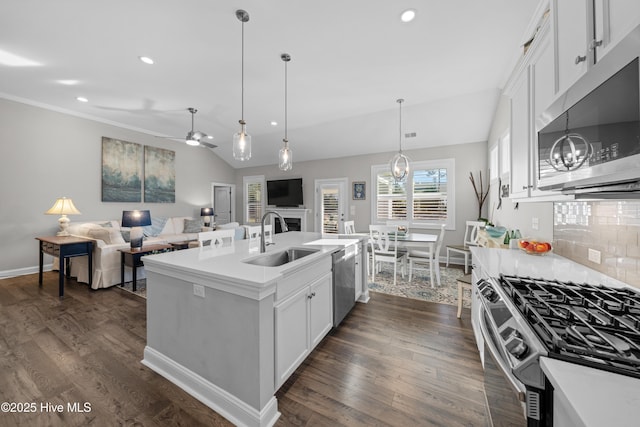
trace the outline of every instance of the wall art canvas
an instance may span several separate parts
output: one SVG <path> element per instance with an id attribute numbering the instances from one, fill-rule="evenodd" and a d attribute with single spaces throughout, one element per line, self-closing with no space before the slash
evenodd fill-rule
<path id="1" fill-rule="evenodd" d="M 355 200 L 365 200 L 366 198 L 366 182 L 353 182 L 353 192 L 352 199 Z"/>
<path id="2" fill-rule="evenodd" d="M 157 147 L 145 146 L 144 155 L 145 174 L 144 183 L 144 201 L 148 203 L 175 203 L 175 151 L 158 148 Z"/>
<path id="3" fill-rule="evenodd" d="M 102 137 L 102 202 L 141 202 L 142 196 L 142 145 L 134 143 L 110 138 L 106 137 Z"/>

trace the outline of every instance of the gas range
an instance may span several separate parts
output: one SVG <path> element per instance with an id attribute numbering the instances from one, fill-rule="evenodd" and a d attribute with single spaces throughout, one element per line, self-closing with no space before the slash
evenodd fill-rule
<path id="1" fill-rule="evenodd" d="M 502 275 L 496 281 L 503 297 L 509 300 L 546 350 L 546 356 L 634 377 L 640 378 L 640 293 L 628 288 L 613 288 L 584 284 Z"/>

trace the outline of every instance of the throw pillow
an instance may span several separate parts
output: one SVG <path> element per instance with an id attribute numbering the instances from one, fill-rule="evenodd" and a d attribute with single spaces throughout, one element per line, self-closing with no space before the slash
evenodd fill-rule
<path id="1" fill-rule="evenodd" d="M 89 230 L 88 237 L 98 240 L 102 240 L 106 244 L 120 244 L 125 243 L 119 231 L 115 229 L 111 228 L 101 227 L 102 228 L 91 229 Z"/>
<path id="2" fill-rule="evenodd" d="M 162 231 L 168 219 L 163 217 L 152 217 L 152 225 L 143 227 L 143 236 L 149 237 L 150 236 L 158 236 Z"/>
<path id="3" fill-rule="evenodd" d="M 185 219 L 184 222 L 184 228 L 183 233 L 198 233 L 202 231 L 202 227 L 204 226 L 203 220 L 201 218 L 199 219 Z"/>

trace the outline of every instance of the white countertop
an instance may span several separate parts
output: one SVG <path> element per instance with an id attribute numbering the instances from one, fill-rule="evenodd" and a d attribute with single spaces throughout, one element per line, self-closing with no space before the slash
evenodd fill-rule
<path id="1" fill-rule="evenodd" d="M 567 414 L 572 426 L 598 427 L 605 426 L 628 427 L 640 425 L 640 380 L 630 377 L 549 358 L 543 357 L 541 361 L 541 366 L 546 375 L 550 380 L 554 388 L 554 393 L 560 393 L 560 398 L 565 397 L 571 405 L 566 405 L 571 412 Z"/>
<path id="2" fill-rule="evenodd" d="M 625 283 L 605 275 L 552 252 L 542 255 L 531 255 L 519 249 L 504 249 L 473 247 L 471 249 L 474 261 L 479 263 L 490 277 L 496 277 L 502 274 L 545 279 L 551 280 L 570 281 L 595 285 L 599 284 L 612 287 L 628 287 Z"/>
<path id="3" fill-rule="evenodd" d="M 143 260 L 146 268 L 152 271 L 157 268 L 170 268 L 176 271 L 191 273 L 216 279 L 220 279 L 242 284 L 262 286 L 274 282 L 284 274 L 295 271 L 301 267 L 348 245 L 357 243 L 360 239 L 326 239 L 320 233 L 302 232 L 288 232 L 274 235 L 273 240 L 275 244 L 267 247 L 266 251 L 263 255 L 258 251 L 250 252 L 248 239 L 235 241 L 232 247 L 219 249 L 209 246 L 188 249 L 147 256 Z M 295 247 L 318 249 L 318 252 L 277 267 L 268 267 L 250 264 L 243 262 L 249 259 L 288 249 Z"/>
<path id="4" fill-rule="evenodd" d="M 541 367 L 559 395 L 566 403 L 573 426 L 636 426 L 640 424 L 640 379 L 549 358 L 541 357 Z M 544 255 L 530 255 L 519 249 L 493 249 L 476 247 L 472 249 L 475 264 L 479 264 L 489 276 L 496 277 L 502 274 L 584 283 L 614 287 L 629 287 L 626 284 L 561 256 L 551 253 Z"/>

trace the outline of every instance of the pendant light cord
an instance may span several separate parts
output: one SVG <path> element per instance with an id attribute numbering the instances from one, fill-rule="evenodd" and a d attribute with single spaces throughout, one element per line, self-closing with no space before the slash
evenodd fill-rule
<path id="1" fill-rule="evenodd" d="M 241 39 L 241 120 L 244 121 L 244 22 L 242 22 Z"/>
<path id="2" fill-rule="evenodd" d="M 399 99 L 397 102 L 399 103 L 399 152 L 402 153 L 402 105 L 403 99 Z"/>
<path id="3" fill-rule="evenodd" d="M 285 61 L 285 100 L 284 104 L 285 108 L 285 142 L 288 142 L 287 129 L 288 129 L 287 124 L 287 115 L 288 117 L 287 110 L 287 97 L 288 99 L 287 92 L 287 61 Z"/>

